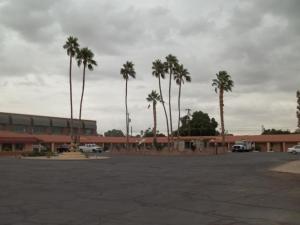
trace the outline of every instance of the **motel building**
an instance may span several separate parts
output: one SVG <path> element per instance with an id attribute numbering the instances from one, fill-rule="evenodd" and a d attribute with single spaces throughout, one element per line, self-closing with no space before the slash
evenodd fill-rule
<path id="1" fill-rule="evenodd" d="M 32 151 L 34 145 L 40 144 L 55 152 L 57 148 L 63 144 L 70 144 L 71 140 L 69 135 L 70 133 L 70 119 L 66 118 L 45 116 L 21 114 L 9 113 L 0 112 L 0 155 L 9 155 L 20 154 L 26 151 Z M 252 142 L 256 150 L 265 152 L 269 151 L 280 152 L 286 152 L 288 148 L 300 143 L 300 134 L 290 134 L 288 135 L 248 135 L 226 136 L 225 141 L 227 148 L 229 151 L 236 141 L 247 141 Z M 119 150 L 125 147 L 126 137 L 105 137 L 97 134 L 97 124 L 95 120 L 83 120 L 80 122 L 76 118 L 73 122 L 74 126 L 74 134 L 78 133 L 78 127 L 81 126 L 81 144 L 94 143 L 111 150 Z M 178 139 L 175 138 L 175 147 L 179 150 L 190 150 L 191 146 L 194 151 L 204 151 L 207 149 L 221 148 L 221 136 L 195 136 L 193 137 L 181 137 Z M 134 149 L 148 149 L 152 146 L 153 138 L 148 138 L 130 137 L 129 142 Z M 163 146 L 167 146 L 167 137 L 158 137 L 157 142 Z"/>

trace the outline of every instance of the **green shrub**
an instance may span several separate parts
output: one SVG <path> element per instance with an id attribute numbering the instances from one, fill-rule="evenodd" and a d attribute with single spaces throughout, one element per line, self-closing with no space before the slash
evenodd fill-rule
<path id="1" fill-rule="evenodd" d="M 49 156 L 54 156 L 54 153 L 50 151 L 42 151 L 34 150 L 31 152 L 24 152 L 23 151 L 22 156 L 27 157 L 25 156 L 31 157 L 44 156 L 51 157 Z"/>

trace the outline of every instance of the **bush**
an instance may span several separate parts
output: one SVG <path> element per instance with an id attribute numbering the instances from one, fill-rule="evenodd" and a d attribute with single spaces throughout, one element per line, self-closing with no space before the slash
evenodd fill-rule
<path id="1" fill-rule="evenodd" d="M 46 157 L 55 156 L 53 155 L 55 154 L 50 151 L 42 151 L 34 150 L 31 152 L 26 152 L 22 153 L 22 156 L 32 157 L 43 156 L 48 156 Z"/>

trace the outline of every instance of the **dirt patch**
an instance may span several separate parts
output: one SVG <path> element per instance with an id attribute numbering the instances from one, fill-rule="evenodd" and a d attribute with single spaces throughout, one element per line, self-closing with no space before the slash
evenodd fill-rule
<path id="1" fill-rule="evenodd" d="M 282 165 L 276 167 L 271 170 L 273 171 L 280 172 L 291 173 L 300 174 L 300 160 L 296 160 L 298 161 L 294 161 L 286 163 Z"/>

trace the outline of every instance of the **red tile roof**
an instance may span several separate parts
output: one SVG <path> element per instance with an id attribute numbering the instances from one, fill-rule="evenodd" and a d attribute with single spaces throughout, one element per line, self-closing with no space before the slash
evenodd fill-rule
<path id="1" fill-rule="evenodd" d="M 6 142 L 19 143 L 29 142 L 34 143 L 38 142 L 53 143 L 70 143 L 70 136 L 66 135 L 34 135 L 21 133 L 17 133 L 9 131 L 0 131 L 0 142 L 2 143 Z M 295 143 L 300 142 L 300 134 L 289 134 L 285 135 L 248 135 L 226 136 L 225 141 L 230 143 L 234 143 L 235 141 L 239 141 L 243 140 L 255 142 L 291 142 Z M 81 143 L 94 143 L 119 144 L 126 143 L 126 137 L 114 137 L 92 136 L 81 136 Z M 212 141 L 221 142 L 222 139 L 221 136 L 191 136 L 189 137 L 181 137 L 178 139 L 187 141 L 192 140 Z M 145 138 L 129 137 L 129 143 L 153 143 L 153 137 Z M 167 143 L 167 137 L 157 137 L 157 141 L 160 143 Z M 176 136 L 174 139 L 177 140 Z"/>
<path id="2" fill-rule="evenodd" d="M 0 143 L 34 143 L 38 142 L 38 139 L 32 135 L 28 134 L 21 133 L 17 133 L 9 131 L 0 131 Z"/>
<path id="3" fill-rule="evenodd" d="M 225 141 L 230 143 L 234 143 L 236 141 L 240 141 L 242 140 L 254 142 L 300 142 L 300 134 L 287 134 L 285 135 L 245 135 L 227 136 L 225 137 Z M 222 139 L 221 136 L 217 136 L 212 139 L 214 139 L 218 142 L 221 142 Z"/>

